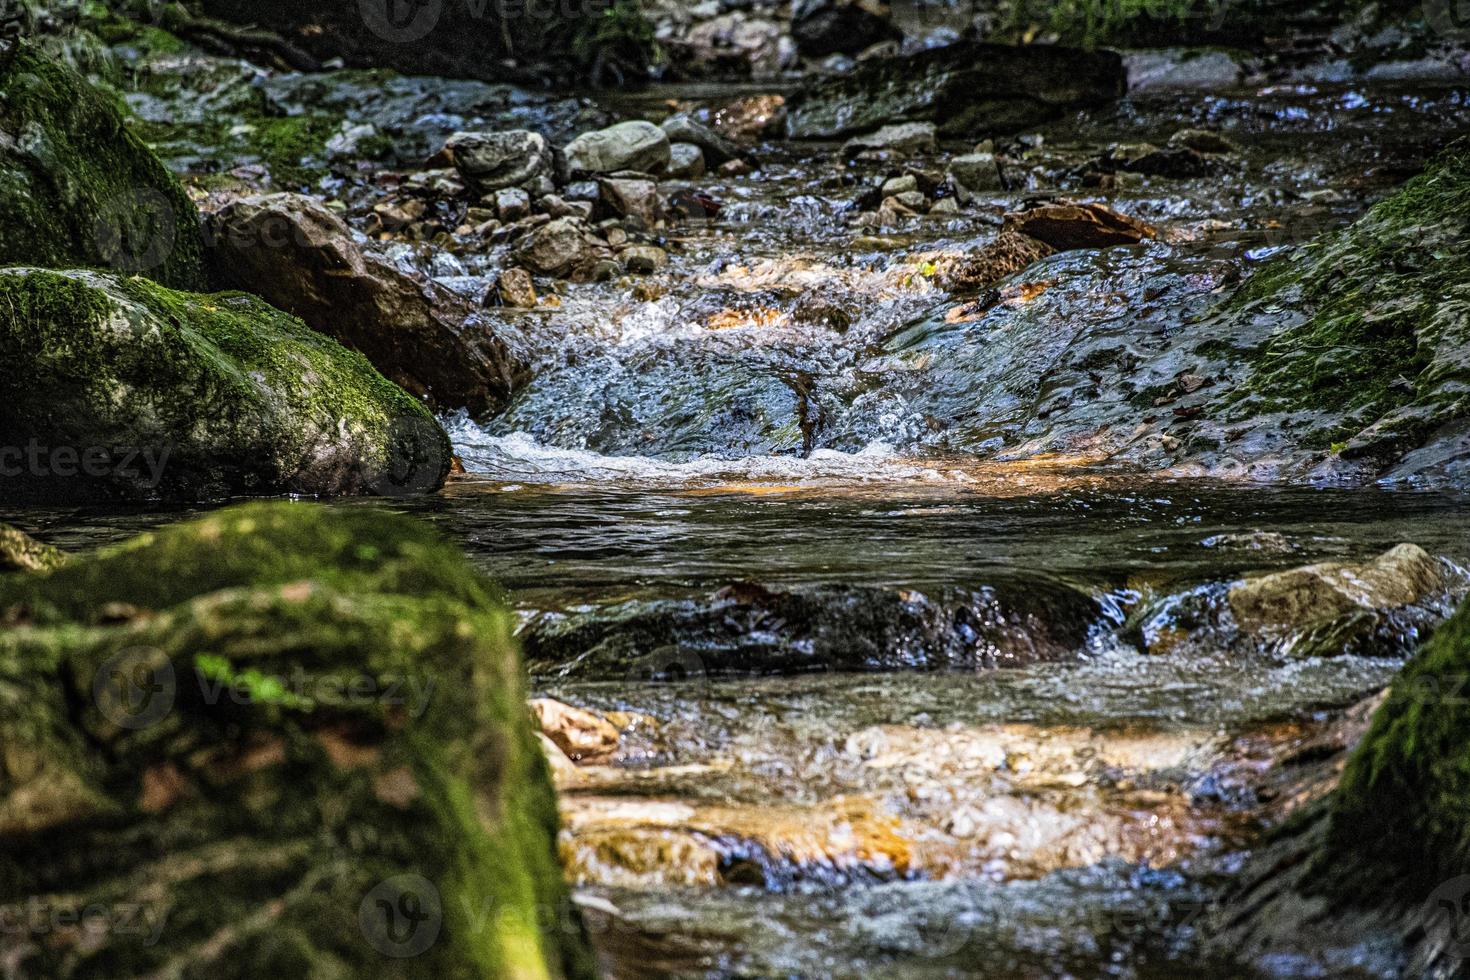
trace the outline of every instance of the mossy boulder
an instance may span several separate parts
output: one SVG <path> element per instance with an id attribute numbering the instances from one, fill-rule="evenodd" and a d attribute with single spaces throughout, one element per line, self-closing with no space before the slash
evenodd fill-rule
<path id="1" fill-rule="evenodd" d="M 1327 849 L 1337 885 L 1361 901 L 1398 898 L 1417 907 L 1442 883 L 1470 873 L 1470 606 L 1468 602 L 1438 629 L 1416 658 L 1400 673 L 1346 769 L 1333 804 Z"/>
<path id="2" fill-rule="evenodd" d="M 64 564 L 66 559 L 65 554 L 53 547 L 37 541 L 18 529 L 7 524 L 0 523 L 0 572 L 16 571 L 35 572 L 50 570 Z"/>
<path id="3" fill-rule="evenodd" d="M 1339 420 L 1337 431 L 1326 434 L 1343 458 L 1380 466 L 1393 462 L 1441 424 L 1466 414 L 1470 377 L 1463 352 L 1470 347 L 1470 140 L 1460 140 L 1438 156 L 1422 173 L 1346 229 L 1325 235 L 1252 278 L 1236 304 L 1244 311 L 1283 323 L 1260 350 L 1236 400 L 1238 413 L 1313 410 L 1333 413 Z"/>
<path id="4" fill-rule="evenodd" d="M 0 576 L 0 705 L 0 958 L 38 976 L 77 977 L 590 977 L 594 971 L 580 920 L 570 903 L 554 850 L 559 817 L 549 776 L 528 711 L 510 614 L 462 556 L 423 524 L 378 510 L 257 502 L 120 543 L 43 576 Z"/>
<path id="5" fill-rule="evenodd" d="M 21 42 L 0 52 L 0 209 L 6 217 L 0 225 L 0 264 L 110 268 L 133 274 L 144 274 L 175 288 L 199 289 L 204 287 L 203 239 L 197 210 L 174 178 L 144 144 L 127 129 L 117 105 L 68 66 Z"/>
<path id="6" fill-rule="evenodd" d="M 192 498 L 288 492 L 319 494 L 424 492 L 439 487 L 449 469 L 449 440 L 424 406 L 378 374 L 364 358 L 253 297 L 235 293 L 209 295 L 175 292 L 146 279 L 93 272 L 0 269 L 0 388 L 7 394 L 0 415 L 0 475 L 9 491 L 55 498 L 99 497 Z"/>

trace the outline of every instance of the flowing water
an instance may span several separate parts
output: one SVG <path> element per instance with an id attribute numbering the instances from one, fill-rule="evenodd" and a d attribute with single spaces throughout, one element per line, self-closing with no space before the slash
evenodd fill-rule
<path id="1" fill-rule="evenodd" d="M 670 230 L 672 267 L 648 280 L 560 287 L 556 304 L 499 314 L 501 328 L 534 357 L 536 380 L 499 419 L 445 419 L 467 472 L 433 498 L 342 503 L 402 510 L 435 522 L 507 589 L 520 612 L 536 691 L 608 714 L 624 732 L 613 756 L 557 771 L 565 807 L 564 856 L 614 976 L 1179 976 L 1207 903 L 1259 834 L 1276 772 L 1387 682 L 1422 629 L 1462 591 L 1457 584 L 1397 628 L 1399 646 L 1323 657 L 1244 639 L 1221 611 L 1223 591 L 1242 576 L 1320 561 L 1361 561 L 1408 541 L 1442 559 L 1454 583 L 1470 556 L 1470 510 L 1448 493 L 1261 487 L 1223 464 L 1202 480 L 1051 438 L 1045 418 L 1083 410 L 1105 429 L 1107 400 L 1069 409 L 1079 383 L 1036 391 L 1031 364 L 1038 323 L 1065 349 L 1155 329 L 1167 334 L 1218 300 L 1254 264 L 1283 247 L 1350 220 L 1470 118 L 1465 94 L 1290 85 L 1235 93 L 1144 99 L 1046 128 L 1013 190 L 962 216 L 857 234 L 843 215 L 870 172 L 838 163 L 829 147 L 767 146 L 758 177 L 700 181 L 725 206 L 714 219 Z M 1234 164 L 1209 178 L 1149 181 L 1111 196 L 1114 204 L 1167 230 L 1155 245 L 1059 256 L 975 323 L 948 318 L 956 304 L 925 271 L 937 255 L 990 239 L 1002 213 L 1029 193 L 1066 184 L 1081 161 L 1110 141 L 1158 140 L 1183 125 L 1217 126 L 1244 148 Z M 176 510 L 39 509 L 8 517 L 62 547 L 83 548 L 186 515 Z M 463 287 L 498 260 L 402 244 L 391 257 Z"/>

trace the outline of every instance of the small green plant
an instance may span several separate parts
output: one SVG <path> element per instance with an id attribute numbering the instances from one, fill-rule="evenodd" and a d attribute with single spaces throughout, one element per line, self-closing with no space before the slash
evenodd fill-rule
<path id="1" fill-rule="evenodd" d="M 662 62 L 663 52 L 655 36 L 653 25 L 647 19 L 640 0 L 613 0 L 583 20 L 572 40 L 572 52 L 579 63 L 588 67 L 594 84 L 601 84 L 611 74 L 617 82 L 630 76 L 642 76 L 651 67 Z"/>
<path id="2" fill-rule="evenodd" d="M 1040 33 L 1052 33 L 1064 42 L 1093 46 L 1125 35 L 1134 26 L 1143 23 L 1159 24 L 1171 22 L 1182 24 L 1192 18 L 1210 19 L 1221 7 L 1222 0 L 1013 0 L 1006 22 L 1006 33 L 1027 37 Z"/>

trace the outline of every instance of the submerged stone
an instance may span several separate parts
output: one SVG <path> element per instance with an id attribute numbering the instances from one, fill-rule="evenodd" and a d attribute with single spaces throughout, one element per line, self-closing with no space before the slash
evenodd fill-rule
<path id="1" fill-rule="evenodd" d="M 366 359 L 251 296 L 229 293 L 202 295 L 172 291 L 141 278 L 122 278 L 97 272 L 0 269 L 0 387 L 7 393 L 0 414 L 0 444 L 8 447 L 5 492 L 61 499 L 109 496 L 182 499 L 289 492 L 319 494 L 424 492 L 439 487 L 449 468 L 449 441 L 425 407 L 372 369 Z"/>
<path id="2" fill-rule="evenodd" d="M 0 698 L 17 708 L 0 715 L 5 764 L 0 784 L 0 909 L 10 923 L 37 907 L 61 913 L 129 909 L 128 929 L 50 929 L 41 943 L 9 928 L 0 937 L 0 954 L 38 975 L 57 977 L 192 976 L 592 977 L 592 958 L 557 865 L 555 796 L 527 714 L 510 615 L 462 556 L 421 523 L 380 512 L 274 502 L 234 508 L 113 546 L 42 577 L 0 577 L 0 609 L 25 609 L 26 625 L 0 633 Z"/>
<path id="3" fill-rule="evenodd" d="M 868 586 L 827 585 L 779 591 L 748 583 L 734 584 L 702 600 L 640 600 L 565 617 L 542 617 L 526 632 L 527 656 L 539 671 L 577 678 L 644 677 L 661 680 L 697 673 L 702 675 L 787 674 L 818 670 L 980 669 L 1062 659 L 1080 652 L 1100 612 L 1094 600 L 1066 586 L 1038 580 L 976 589 L 947 589 L 933 597 L 917 591 Z"/>

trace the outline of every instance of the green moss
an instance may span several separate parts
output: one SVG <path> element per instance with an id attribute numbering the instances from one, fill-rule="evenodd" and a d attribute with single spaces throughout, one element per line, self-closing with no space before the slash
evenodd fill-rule
<path id="1" fill-rule="evenodd" d="M 179 289 L 203 286 L 203 244 L 197 211 L 174 179 L 146 146 L 127 130 L 115 103 L 66 65 L 41 53 L 35 46 L 22 42 L 7 54 L 0 54 L 0 130 L 25 137 L 22 143 L 0 144 L 0 198 L 7 217 L 0 229 L 0 262 L 71 268 L 86 266 L 144 273 Z"/>
<path id="2" fill-rule="evenodd" d="M 51 546 L 37 541 L 10 525 L 0 523 L 0 572 L 21 571 L 29 572 L 46 571 L 59 567 L 66 562 L 66 554 Z"/>
<path id="3" fill-rule="evenodd" d="M 1269 410 L 1306 408 L 1326 410 L 1372 420 L 1414 402 L 1444 413 L 1460 410 L 1462 380 L 1452 360 L 1436 360 L 1435 353 L 1468 340 L 1457 306 L 1470 298 L 1470 144 L 1462 141 L 1434 160 L 1425 173 L 1370 210 L 1365 217 L 1345 230 L 1325 236 L 1252 277 L 1234 303 L 1238 313 L 1288 319 L 1289 324 L 1256 353 L 1251 375 L 1237 393 L 1237 400 L 1254 397 L 1255 407 Z M 1356 433 L 1363 424 L 1347 419 L 1339 430 L 1320 434 L 1325 445 Z"/>
<path id="4" fill-rule="evenodd" d="M 354 492 L 400 464 L 425 468 L 420 491 L 439 486 L 448 467 L 449 443 L 424 406 L 383 377 L 360 355 L 253 297 L 237 293 L 206 295 L 177 292 L 146 279 L 20 269 L 0 272 L 0 382 L 11 399 L 2 434 L 11 446 L 32 440 L 76 447 L 152 447 L 170 454 L 155 486 L 106 478 L 104 489 L 161 496 L 208 496 L 231 492 Z M 97 490 L 81 481 L 60 485 L 53 481 L 47 493 Z"/>
<path id="5" fill-rule="evenodd" d="M 163 923 L 154 943 L 124 932 L 56 934 L 26 963 L 43 976 L 100 977 L 145 975 L 252 977 L 271 970 L 287 976 L 444 978 L 592 976 L 592 961 L 557 863 L 555 799 L 527 710 L 510 615 L 458 551 L 413 520 L 376 511 L 276 503 L 248 505 L 161 530 L 22 585 L 0 577 L 0 608 L 32 610 L 31 625 L 0 634 L 0 702 L 22 708 L 0 714 L 0 740 L 30 753 L 0 777 L 0 908 L 20 908 L 33 896 L 66 896 L 78 905 L 139 905 Z M 375 887 L 407 874 L 431 883 L 443 921 L 436 941 L 411 958 L 390 958 L 374 945 Z M 170 682 L 164 712 L 121 716 L 105 693 L 120 656 Z"/>
<path id="6" fill-rule="evenodd" d="M 1417 904 L 1444 880 L 1470 872 L 1470 741 L 1470 606 L 1469 602 L 1439 628 L 1417 657 L 1401 672 L 1348 765 L 1332 805 L 1331 829 L 1322 863 L 1323 888 L 1357 900 L 1395 898 Z"/>
<path id="7" fill-rule="evenodd" d="M 1055 34 L 1062 42 L 1092 46 L 1125 36 L 1143 24 L 1170 22 L 1181 25 L 1192 17 L 1207 18 L 1217 6 L 1216 0 L 1015 0 L 1004 5 L 1003 33 L 1024 37 L 1039 31 Z"/>

